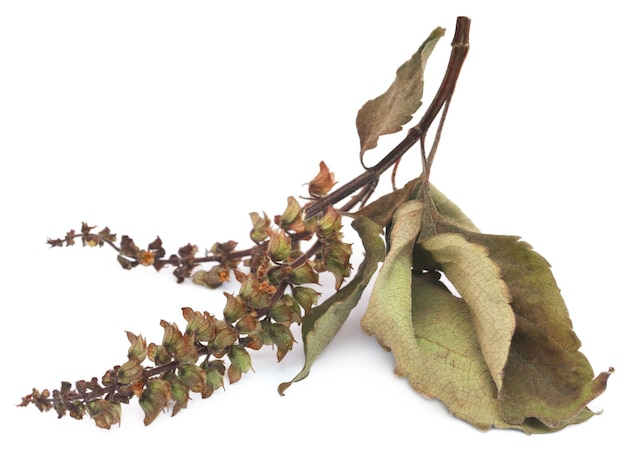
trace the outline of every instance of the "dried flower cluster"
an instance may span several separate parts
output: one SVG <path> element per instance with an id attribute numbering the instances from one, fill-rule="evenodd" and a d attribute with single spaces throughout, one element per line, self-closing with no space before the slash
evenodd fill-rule
<path id="1" fill-rule="evenodd" d="M 96 233 L 93 227 L 83 223 L 79 234 L 71 229 L 63 239 L 48 239 L 50 246 L 72 246 L 78 239 L 84 246 L 99 247 L 108 244 L 118 252 L 118 261 L 125 270 L 141 266 L 152 266 L 157 270 L 172 264 L 178 282 L 190 277 L 194 283 L 214 288 L 227 281 L 232 273 L 240 284 L 239 294 L 225 293 L 226 302 L 221 320 L 208 313 L 182 308 L 187 324 L 183 332 L 175 323 L 161 322 L 164 332 L 162 342 L 148 344 L 142 336 L 127 332 L 129 342 L 128 361 L 107 371 L 99 382 L 97 378 L 72 384 L 63 382 L 59 390 L 35 390 L 23 399 L 21 406 L 33 404 L 42 411 L 55 410 L 60 418 L 68 413 L 79 420 L 87 413 L 101 427 L 107 428 L 119 422 L 121 417 L 120 405 L 137 396 L 145 415 L 145 423 L 150 424 L 169 402 L 173 401 L 172 416 L 186 407 L 190 392 L 200 393 L 203 398 L 209 397 L 216 388 L 223 386 L 225 374 L 232 384 L 252 368 L 249 350 L 258 350 L 267 345 L 275 347 L 279 362 L 292 349 L 294 341 L 290 326 L 301 323 L 303 314 L 308 314 L 320 295 L 310 286 L 318 283 L 320 273 L 328 271 L 335 276 L 338 289 L 350 272 L 351 245 L 343 242 L 341 215 L 331 206 L 325 215 L 304 219 L 302 208 L 294 197 L 290 197 L 285 212 L 275 218 L 274 227 L 266 216 L 251 214 L 253 225 L 250 236 L 256 245 L 246 251 L 236 252 L 236 242 L 216 243 L 206 257 L 197 257 L 198 247 L 189 244 L 181 247 L 176 255 L 167 256 L 158 237 L 144 249 L 139 248 L 129 236 L 122 236 L 120 246 L 116 246 L 116 236 L 107 227 Z M 323 163 L 320 174 L 310 185 L 311 194 L 322 195 L 332 177 Z M 314 238 L 316 243 L 304 253 L 301 243 Z M 209 270 L 193 270 L 206 261 L 215 262 Z M 250 268 L 247 274 L 241 269 L 240 264 Z"/>

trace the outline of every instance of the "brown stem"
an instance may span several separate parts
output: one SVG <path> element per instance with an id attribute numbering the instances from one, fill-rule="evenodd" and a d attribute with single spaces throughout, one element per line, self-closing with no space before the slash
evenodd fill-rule
<path id="1" fill-rule="evenodd" d="M 334 205 L 351 195 L 354 195 L 339 210 L 345 212 L 349 211 L 359 203 L 365 203 L 372 194 L 381 175 L 391 167 L 398 163 L 402 156 L 419 141 L 424 141 L 426 133 L 444 107 L 443 117 L 437 132 L 436 145 L 447 108 L 454 91 L 464 61 L 469 49 L 469 39 L 470 19 L 466 17 L 458 17 L 454 37 L 451 44 L 452 48 L 447 69 L 440 86 L 433 100 L 417 125 L 411 128 L 405 138 L 377 164 L 352 180 L 324 197 L 314 200 L 303 207 L 304 217 L 311 217 L 323 213 L 330 205 Z M 173 255 L 167 258 L 157 259 L 163 265 L 181 266 L 190 258 Z M 230 253 L 229 257 L 235 260 L 249 256 L 264 243 L 249 248 Z M 222 255 L 208 255 L 193 258 L 193 263 L 218 262 L 222 260 Z M 424 168 L 426 178 L 434 156 L 436 148 L 432 149 Z M 120 253 L 120 248 L 110 240 L 104 239 L 106 243 Z"/>
<path id="2" fill-rule="evenodd" d="M 451 44 L 452 48 L 447 69 L 441 84 L 433 100 L 420 121 L 415 127 L 411 128 L 405 138 L 377 164 L 352 180 L 326 196 L 304 207 L 304 211 L 307 218 L 320 214 L 328 207 L 344 199 L 362 187 L 375 183 L 384 172 L 395 164 L 411 147 L 423 137 L 445 104 L 451 99 L 464 61 L 469 49 L 469 39 L 470 19 L 466 17 L 457 17 L 455 34 Z"/>
<path id="3" fill-rule="evenodd" d="M 102 398 L 107 395 L 117 392 L 121 385 L 115 383 L 104 387 L 95 393 L 93 392 L 86 392 L 82 393 L 78 392 L 74 392 L 70 393 L 64 397 L 64 401 L 88 401 L 92 398 Z M 144 369 L 143 374 L 143 380 L 144 386 L 150 378 L 175 370 L 180 366 L 180 362 L 175 360 L 170 361 L 170 362 L 150 368 Z M 209 351 L 207 347 L 203 345 L 197 345 L 197 356 L 203 356 L 208 355 Z M 51 404 L 55 401 L 50 397 L 49 399 L 39 399 L 39 401 L 44 401 Z"/>

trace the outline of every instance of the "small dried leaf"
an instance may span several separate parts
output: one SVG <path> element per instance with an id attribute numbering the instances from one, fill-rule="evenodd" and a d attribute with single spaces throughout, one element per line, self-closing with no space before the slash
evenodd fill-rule
<path id="1" fill-rule="evenodd" d="M 288 204 L 285 210 L 278 220 L 278 224 L 283 230 L 303 231 L 304 227 L 301 214 L 302 209 L 295 197 L 289 196 L 287 200 Z"/>
<path id="2" fill-rule="evenodd" d="M 238 367 L 236 366 L 231 364 L 228 368 L 227 370 L 227 374 L 229 381 L 230 385 L 236 383 L 241 379 L 242 375 L 242 370 Z"/>
<path id="3" fill-rule="evenodd" d="M 168 353 L 163 345 L 158 345 L 153 343 L 149 343 L 147 351 L 149 360 L 153 362 L 157 365 L 165 364 L 171 361 L 172 357 Z"/>
<path id="4" fill-rule="evenodd" d="M 361 144 L 361 160 L 366 151 L 376 147 L 379 136 L 399 132 L 403 126 L 411 120 L 413 115 L 422 104 L 423 87 L 424 83 L 423 78 L 426 62 L 437 42 L 445 33 L 444 28 L 436 28 L 421 46 L 416 53 L 397 70 L 395 80 L 385 93 L 373 100 L 367 101 L 357 114 L 356 124 Z"/>
<path id="5" fill-rule="evenodd" d="M 272 306 L 269 314 L 273 321 L 280 323 L 300 323 L 301 317 L 300 306 L 290 295 L 284 295 L 281 299 Z"/>
<path id="6" fill-rule="evenodd" d="M 166 253 L 162 246 L 162 240 L 157 236 L 153 242 L 151 242 L 148 246 L 148 250 L 152 252 L 155 256 L 156 258 L 160 258 L 164 257 Z"/>
<path id="7" fill-rule="evenodd" d="M 121 240 L 120 247 L 120 255 L 128 257 L 135 258 L 140 249 L 136 245 L 132 239 L 128 235 L 123 235 Z"/>

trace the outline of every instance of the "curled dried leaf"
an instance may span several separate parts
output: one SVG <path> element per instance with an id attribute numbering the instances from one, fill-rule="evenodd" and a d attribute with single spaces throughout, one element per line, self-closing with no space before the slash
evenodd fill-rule
<path id="1" fill-rule="evenodd" d="M 361 144 L 361 161 L 365 152 L 376 147 L 380 136 L 397 132 L 412 119 L 413 115 L 422 104 L 422 100 L 424 82 L 423 78 L 427 60 L 439 39 L 445 34 L 445 29 L 438 27 L 430 35 L 420 47 L 416 53 L 397 70 L 395 80 L 385 93 L 373 100 L 366 102 L 357 114 L 356 124 Z"/>

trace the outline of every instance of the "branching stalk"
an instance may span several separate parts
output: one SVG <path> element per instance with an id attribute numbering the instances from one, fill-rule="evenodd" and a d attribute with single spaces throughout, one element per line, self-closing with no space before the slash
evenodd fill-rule
<path id="1" fill-rule="evenodd" d="M 469 41 L 470 19 L 466 17 L 457 18 L 455 35 L 451 44 L 452 49 L 447 69 L 442 82 L 432 102 L 417 125 L 410 129 L 406 137 L 377 164 L 354 179 L 325 196 L 304 207 L 306 216 L 310 217 L 322 213 L 329 206 L 337 203 L 365 186 L 375 184 L 382 174 L 391 167 L 416 143 L 423 137 L 446 103 L 450 101 L 455 89 L 462 66 L 469 50 Z"/>

